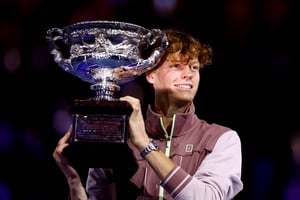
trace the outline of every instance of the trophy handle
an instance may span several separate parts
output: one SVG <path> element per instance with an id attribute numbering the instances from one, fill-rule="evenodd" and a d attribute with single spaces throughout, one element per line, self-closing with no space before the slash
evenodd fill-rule
<path id="1" fill-rule="evenodd" d="M 141 41 L 139 45 L 140 56 L 142 60 L 142 62 L 141 66 L 145 66 L 142 70 L 142 67 L 139 69 L 140 73 L 141 74 L 150 69 L 154 68 L 159 62 L 159 61 L 164 53 L 168 43 L 167 37 L 163 31 L 159 29 L 151 29 L 148 34 L 145 35 L 144 40 Z M 148 64 L 150 63 L 155 63 L 155 66 Z"/>
<path id="2" fill-rule="evenodd" d="M 63 29 L 57 28 L 52 28 L 48 30 L 46 34 L 46 39 L 48 43 L 50 52 L 54 57 L 55 62 L 60 63 L 65 70 L 68 71 L 70 70 L 71 63 L 70 56 L 71 58 L 70 49 L 71 45 L 68 44 L 68 40 L 63 38 L 65 38 L 65 37 Z"/>

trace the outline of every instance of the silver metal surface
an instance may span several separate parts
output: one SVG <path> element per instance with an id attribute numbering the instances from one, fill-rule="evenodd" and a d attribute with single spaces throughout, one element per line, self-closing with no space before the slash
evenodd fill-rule
<path id="1" fill-rule="evenodd" d="M 91 83 L 91 89 L 97 91 L 97 95 L 100 99 L 107 98 L 105 93 L 115 92 L 115 90 L 119 90 L 119 85 L 130 81 L 145 72 L 155 67 L 163 55 L 167 47 L 168 43 L 165 33 L 159 29 L 149 29 L 130 23 L 114 21 L 85 21 L 61 28 L 52 28 L 47 31 L 46 38 L 48 42 L 51 53 L 54 57 L 55 62 L 64 70 L 78 77 L 84 81 Z"/>

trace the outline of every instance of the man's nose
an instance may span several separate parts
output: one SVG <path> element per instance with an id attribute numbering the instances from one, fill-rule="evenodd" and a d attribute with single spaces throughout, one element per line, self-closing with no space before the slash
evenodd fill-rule
<path id="1" fill-rule="evenodd" d="M 193 75 L 191 68 L 187 65 L 185 65 L 182 69 L 182 74 L 184 78 L 191 78 Z"/>

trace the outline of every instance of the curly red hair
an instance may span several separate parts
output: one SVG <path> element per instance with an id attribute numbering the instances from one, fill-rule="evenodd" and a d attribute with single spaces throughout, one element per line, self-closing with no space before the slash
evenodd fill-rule
<path id="1" fill-rule="evenodd" d="M 179 51 L 182 56 L 184 62 L 197 57 L 202 67 L 206 65 L 208 65 L 212 64 L 212 50 L 211 46 L 207 44 L 203 44 L 195 38 L 187 33 L 172 29 L 165 29 L 164 32 L 166 33 L 168 40 L 169 43 L 165 53 L 164 57 L 167 57 L 168 55 Z"/>

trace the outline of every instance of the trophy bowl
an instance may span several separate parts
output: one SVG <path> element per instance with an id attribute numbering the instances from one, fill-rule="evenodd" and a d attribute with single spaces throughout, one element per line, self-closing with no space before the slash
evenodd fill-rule
<path id="1" fill-rule="evenodd" d="M 71 74 L 90 84 L 90 89 L 96 94 L 88 99 L 79 99 L 75 100 L 72 106 L 73 126 L 72 140 L 66 149 L 66 153 L 72 162 L 79 163 L 93 167 L 114 166 L 126 161 L 129 155 L 127 142 L 128 136 L 128 117 L 131 113 L 131 109 L 127 102 L 119 101 L 118 94 L 122 85 L 133 80 L 145 72 L 152 69 L 158 64 L 166 49 L 168 44 L 167 38 L 164 32 L 159 29 L 149 29 L 130 23 L 115 21 L 84 21 L 61 28 L 52 28 L 47 31 L 46 36 L 50 51 L 53 56 L 54 60 L 62 69 Z"/>

